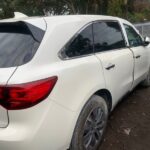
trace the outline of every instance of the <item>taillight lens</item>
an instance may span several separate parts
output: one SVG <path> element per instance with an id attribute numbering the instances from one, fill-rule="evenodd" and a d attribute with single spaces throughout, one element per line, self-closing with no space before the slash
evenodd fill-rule
<path id="1" fill-rule="evenodd" d="M 10 110 L 16 110 L 28 108 L 33 106 L 37 104 L 46 98 L 47 98 L 50 93 L 54 87 L 57 81 L 57 76 L 45 79 L 32 82 L 28 83 L 20 84 L 17 85 L 3 86 L 0 87 L 0 105 L 1 105 L 7 109 Z"/>

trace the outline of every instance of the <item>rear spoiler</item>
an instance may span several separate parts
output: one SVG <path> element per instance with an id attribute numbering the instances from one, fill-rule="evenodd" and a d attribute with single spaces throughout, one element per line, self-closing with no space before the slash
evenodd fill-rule
<path id="1" fill-rule="evenodd" d="M 28 16 L 22 13 L 18 12 L 14 12 L 14 18 L 16 19 L 20 18 L 24 18 L 28 17 Z"/>

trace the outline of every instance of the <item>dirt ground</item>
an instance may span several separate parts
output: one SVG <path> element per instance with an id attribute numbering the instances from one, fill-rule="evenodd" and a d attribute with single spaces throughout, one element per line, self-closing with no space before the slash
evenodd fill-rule
<path id="1" fill-rule="evenodd" d="M 150 150 L 150 88 L 144 89 L 146 88 L 139 87 L 136 89 L 129 95 L 125 98 L 123 100 L 115 109 L 112 113 L 109 119 L 108 124 L 104 138 L 104 140 L 99 150 Z"/>

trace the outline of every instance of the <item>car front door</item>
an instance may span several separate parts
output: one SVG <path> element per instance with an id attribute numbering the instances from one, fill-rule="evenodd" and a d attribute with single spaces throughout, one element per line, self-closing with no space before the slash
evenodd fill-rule
<path id="1" fill-rule="evenodd" d="M 107 89 L 111 92 L 113 100 L 113 105 L 115 105 L 118 101 L 121 98 L 131 89 L 133 81 L 133 67 L 134 69 L 133 55 L 132 51 L 127 47 L 121 27 L 118 21 L 101 21 L 99 22 L 95 22 L 93 25 L 94 45 L 95 54 L 96 56 L 100 61 L 103 67 L 106 84 Z"/>
<path id="2" fill-rule="evenodd" d="M 132 51 L 133 52 L 135 65 L 134 70 L 134 82 L 133 87 L 134 87 L 138 84 L 143 80 L 146 78 L 147 73 L 149 69 L 149 56 L 148 49 L 149 51 L 148 47 L 147 47 L 143 45 L 143 41 L 141 37 L 138 33 L 134 28 L 135 27 L 129 26 L 131 25 L 124 24 L 124 27 L 127 35 L 128 41 L 129 46 Z"/>

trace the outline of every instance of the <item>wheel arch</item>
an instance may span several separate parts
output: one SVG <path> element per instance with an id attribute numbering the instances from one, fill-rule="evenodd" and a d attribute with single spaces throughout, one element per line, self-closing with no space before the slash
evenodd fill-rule
<path id="1" fill-rule="evenodd" d="M 89 101 L 92 96 L 96 95 L 102 97 L 106 102 L 107 103 L 109 112 L 111 112 L 112 108 L 112 97 L 110 92 L 108 91 L 110 90 L 105 89 L 102 89 L 98 90 L 92 94 L 88 101 L 85 103 L 82 109 L 79 114 L 78 118 L 77 118 L 73 132 L 74 135 L 75 131 L 79 117 L 81 114 L 84 108 Z M 71 140 L 73 138 L 73 134 L 72 136 Z M 71 144 L 70 145 L 71 147 Z"/>
<path id="2" fill-rule="evenodd" d="M 97 91 L 93 94 L 95 95 L 102 96 L 100 97 L 105 98 L 103 99 L 107 102 L 109 111 L 109 113 L 112 109 L 112 96 L 110 92 L 108 91 L 110 90 L 105 89 L 101 89 Z"/>

